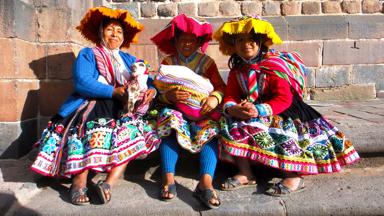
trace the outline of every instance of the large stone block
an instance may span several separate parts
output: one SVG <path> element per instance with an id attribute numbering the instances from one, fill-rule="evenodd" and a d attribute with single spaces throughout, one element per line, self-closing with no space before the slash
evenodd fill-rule
<path id="1" fill-rule="evenodd" d="M 321 3 L 323 13 L 328 14 L 338 14 L 342 12 L 341 7 L 341 5 L 339 1 L 326 1 Z"/>
<path id="2" fill-rule="evenodd" d="M 289 31 L 288 24 L 285 18 L 281 17 L 265 17 L 263 18 L 272 24 L 276 32 L 280 37 L 283 41 L 288 40 L 288 36 L 290 32 Z"/>
<path id="3" fill-rule="evenodd" d="M 36 118 L 38 113 L 38 103 L 37 103 L 39 95 L 38 92 L 39 86 L 39 82 L 36 80 L 19 80 L 5 81 L 0 81 L 0 122 L 12 122 L 34 118 Z"/>
<path id="4" fill-rule="evenodd" d="M 241 13 L 244 15 L 262 15 L 262 7 L 263 7 L 261 2 L 241 2 Z"/>
<path id="5" fill-rule="evenodd" d="M 377 13 L 382 12 L 382 2 L 379 0 L 363 0 L 362 3 L 362 9 L 363 13 Z"/>
<path id="6" fill-rule="evenodd" d="M 286 15 L 284 16 L 291 15 L 300 15 L 301 13 L 301 4 L 302 3 L 293 1 L 289 1 L 287 2 L 283 2 L 281 5 L 281 11 L 282 15 Z"/>
<path id="7" fill-rule="evenodd" d="M 323 65 L 336 65 L 359 64 L 375 64 L 384 62 L 384 51 L 383 53 L 384 45 L 384 40 L 361 40 L 357 41 L 324 41 L 323 60 Z"/>
<path id="8" fill-rule="evenodd" d="M 377 91 L 384 90 L 384 64 L 380 64 L 378 65 L 355 65 L 353 66 L 351 74 L 352 82 L 354 84 L 375 83 L 376 89 Z"/>
<path id="9" fill-rule="evenodd" d="M 64 101 L 73 91 L 73 87 L 72 80 L 61 81 L 53 80 L 51 81 L 41 81 L 40 85 L 38 103 L 39 103 L 40 115 L 47 116 L 51 116 L 57 113 L 60 107 Z"/>
<path id="10" fill-rule="evenodd" d="M 353 16 L 349 16 L 348 15 L 347 20 L 349 24 L 349 38 L 354 39 L 361 39 L 384 38 L 384 16 L 382 15 L 367 15 L 363 16 L 359 15 L 355 15 Z"/>
<path id="11" fill-rule="evenodd" d="M 263 16 L 273 16 L 280 15 L 281 11 L 280 6 L 280 2 L 274 2 L 268 1 L 263 3 L 263 13 L 262 11 Z"/>
<path id="12" fill-rule="evenodd" d="M 178 4 L 178 14 L 182 14 L 183 13 L 187 15 L 187 16 L 191 16 L 195 17 L 197 14 L 197 4 L 193 2 L 188 2 L 190 3 L 184 3 Z"/>
<path id="13" fill-rule="evenodd" d="M 8 52 L 0 56 L 0 71 L 2 71 L 0 74 L 0 78 L 11 78 L 9 79 L 18 78 L 22 79 L 45 78 L 46 66 L 45 61 L 38 64 L 34 64 L 34 60 L 40 58 L 44 58 L 45 54 L 45 46 L 35 43 L 28 42 L 24 40 L 14 38 L 12 39 L 0 39 L 0 47 Z"/>
<path id="14" fill-rule="evenodd" d="M 224 2 L 220 2 L 219 6 L 219 10 L 222 15 L 225 16 L 239 16 L 241 14 L 240 11 L 240 5 L 235 2 L 231 1 L 222 1 Z"/>
<path id="15" fill-rule="evenodd" d="M 226 56 L 222 54 L 219 50 L 219 47 L 217 43 L 215 44 L 211 44 L 208 48 L 206 52 L 215 62 L 216 63 L 219 70 L 228 70 L 228 62 L 229 56 Z"/>
<path id="16" fill-rule="evenodd" d="M 164 4 L 158 5 L 157 12 L 158 12 L 158 16 L 163 17 L 173 17 L 177 15 L 177 11 L 176 13 L 177 8 L 177 4 L 173 3 L 166 3 L 168 4 Z"/>
<path id="17" fill-rule="evenodd" d="M 198 8 L 198 16 L 207 17 L 214 17 L 218 15 L 219 10 L 219 6 L 218 2 L 201 2 L 203 3 L 199 3 Z"/>
<path id="18" fill-rule="evenodd" d="M 343 39 L 347 38 L 348 34 L 348 22 L 344 16 L 305 16 L 307 17 L 299 16 L 290 16 L 285 18 L 288 24 L 288 39 L 294 41 L 299 40 L 315 40 L 320 39 L 324 40 L 333 39 Z"/>
<path id="19" fill-rule="evenodd" d="M 318 87 L 335 87 L 342 86 L 348 84 L 350 84 L 350 67 L 348 66 L 333 66 L 329 67 L 322 67 L 317 70 L 316 75 L 315 86 Z"/>
<path id="20" fill-rule="evenodd" d="M 14 58 L 14 62 L 16 66 L 16 70 L 13 78 L 37 78 L 41 79 L 46 77 L 46 63 L 44 60 L 38 63 L 34 61 L 37 59 L 45 59 L 46 51 L 46 46 L 38 43 L 34 43 L 26 42 L 22 40 L 14 39 L 14 52 L 15 50 Z"/>
<path id="21" fill-rule="evenodd" d="M 18 122 L 0 122 L 0 159 L 9 158 L 18 158 L 27 154 L 31 150 L 33 145 L 37 140 L 37 119 L 30 120 Z"/>
<path id="22" fill-rule="evenodd" d="M 2 53 L 0 56 L 0 69 L 1 73 L 0 74 L 0 78 L 13 78 L 16 70 L 16 65 L 15 65 L 13 60 L 14 58 L 14 51 L 13 40 L 11 39 L 0 39 L 0 46 L 2 50 L 7 50 L 7 54 Z"/>
<path id="23" fill-rule="evenodd" d="M 7 37 L 12 38 L 16 37 L 24 40 L 31 41 L 36 41 L 37 22 L 36 13 L 35 9 L 32 4 L 29 4 L 24 1 L 4 0 L 0 2 L 0 37 Z"/>
<path id="24" fill-rule="evenodd" d="M 360 13 L 362 9 L 361 8 L 361 0 L 344 0 L 342 3 L 342 8 L 343 12 L 350 14 L 355 14 Z"/>
<path id="25" fill-rule="evenodd" d="M 316 75 L 316 73 L 317 69 L 315 68 L 308 67 L 306 68 L 307 78 L 307 86 L 308 88 L 312 88 L 315 87 Z"/>
<path id="26" fill-rule="evenodd" d="M 133 45 L 129 48 L 128 53 L 129 53 L 140 59 L 144 59 L 148 61 L 150 63 L 152 71 L 153 70 L 157 70 L 159 66 L 159 64 L 162 59 L 159 59 L 157 49 L 155 45 Z"/>
<path id="27" fill-rule="evenodd" d="M 281 45 L 277 45 L 274 47 L 278 50 L 285 51 L 293 51 L 297 52 L 301 55 L 304 62 L 306 66 L 313 67 L 317 67 L 321 66 L 322 56 L 322 49 L 323 47 L 322 42 L 316 41 L 312 41 L 308 42 L 288 42 Z"/>
<path id="28" fill-rule="evenodd" d="M 367 100 L 376 98 L 376 93 L 374 84 L 367 84 L 363 85 L 351 85 L 335 88 L 318 88 L 312 89 L 310 90 L 310 94 L 311 100 L 321 101 L 336 100 L 340 101 L 355 100 Z"/>
<path id="29" fill-rule="evenodd" d="M 75 60 L 75 55 L 72 51 L 72 46 L 68 44 L 63 44 L 59 45 L 55 45 L 49 46 L 47 48 L 47 57 L 46 55 L 48 77 L 51 79 L 56 79 L 67 80 L 72 78 L 72 70 L 73 64 Z"/>
<path id="30" fill-rule="evenodd" d="M 135 2 L 130 2 L 128 3 L 118 4 L 114 4 L 114 7 L 119 9 L 128 10 L 132 16 L 136 19 L 139 18 L 139 3 Z"/>
<path id="31" fill-rule="evenodd" d="M 147 18 L 156 16 L 156 4 L 151 2 L 147 2 L 149 3 L 144 3 L 140 4 L 141 8 L 141 13 L 142 17 L 146 17 Z"/>
<path id="32" fill-rule="evenodd" d="M 321 12 L 321 3 L 316 1 L 310 1 L 308 2 L 303 2 L 302 5 L 302 13 L 307 15 L 320 14 Z"/>
<path id="33" fill-rule="evenodd" d="M 71 17 L 71 13 L 70 9 L 60 8 L 46 8 L 42 7 L 39 11 L 37 15 L 38 19 L 38 28 L 37 33 L 39 42 L 66 42 L 70 41 Z"/>
<path id="34" fill-rule="evenodd" d="M 152 41 L 149 39 L 152 37 L 160 31 L 169 23 L 171 19 L 169 18 L 167 19 L 143 19 L 137 20 L 144 26 L 144 30 L 143 31 L 139 33 L 139 39 L 138 44 L 143 45 L 153 45 Z"/>

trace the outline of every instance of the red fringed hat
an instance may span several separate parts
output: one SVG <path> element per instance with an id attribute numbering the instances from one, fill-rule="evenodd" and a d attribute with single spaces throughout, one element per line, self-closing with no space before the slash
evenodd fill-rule
<path id="1" fill-rule="evenodd" d="M 151 39 L 158 48 L 163 52 L 169 55 L 177 52 L 175 47 L 172 42 L 175 36 L 176 30 L 177 28 L 183 32 L 187 33 L 191 33 L 202 39 L 202 44 L 200 48 L 202 52 L 205 52 L 209 42 L 212 40 L 212 27 L 210 23 L 206 22 L 201 22 L 194 18 L 186 16 L 185 14 L 180 14 L 172 19 L 168 25 Z"/>
<path id="2" fill-rule="evenodd" d="M 137 43 L 138 39 L 138 33 L 143 30 L 143 25 L 136 21 L 127 10 L 117 9 L 113 9 L 105 7 L 96 7 L 88 10 L 88 11 L 85 15 L 81 21 L 79 26 L 76 27 L 85 38 L 90 41 L 96 44 L 100 43 L 99 32 L 100 25 L 102 21 L 106 18 L 119 20 L 123 26 L 124 32 L 124 41 L 121 47 L 129 48 L 130 43 Z"/>

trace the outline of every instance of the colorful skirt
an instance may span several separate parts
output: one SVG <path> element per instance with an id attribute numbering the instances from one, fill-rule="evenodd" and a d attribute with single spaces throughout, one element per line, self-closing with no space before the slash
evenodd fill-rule
<path id="1" fill-rule="evenodd" d="M 149 124 L 141 118 L 133 119 L 129 117 L 118 118 L 118 112 L 122 108 L 119 103 L 112 100 L 98 100 L 85 103 L 73 114 L 65 118 L 56 115 L 48 124 L 47 128 L 43 131 L 41 139 L 37 143 L 40 150 L 31 168 L 42 175 L 54 177 L 70 177 L 74 174 L 80 173 L 86 170 L 92 170 L 98 172 L 108 172 L 114 167 L 130 161 L 140 156 L 144 156 L 152 152 L 158 148 L 160 141 L 156 133 L 155 126 Z"/>
<path id="2" fill-rule="evenodd" d="M 192 153 L 197 153 L 201 151 L 203 146 L 212 139 L 218 136 L 219 132 L 219 123 L 208 118 L 198 121 L 191 121 L 183 117 L 182 112 L 173 109 L 167 108 L 163 108 L 159 114 L 157 125 L 157 132 L 159 137 L 163 138 L 170 135 L 174 129 L 176 135 L 176 139 L 182 148 L 187 150 Z"/>
<path id="3" fill-rule="evenodd" d="M 220 157 L 222 160 L 233 161 L 233 156 L 244 157 L 271 167 L 286 171 L 298 172 L 302 174 L 308 174 L 329 173 L 336 172 L 341 170 L 341 166 L 350 164 L 359 159 L 359 155 L 355 150 L 351 142 L 334 126 L 311 107 L 298 99 L 294 108 L 289 110 L 283 114 L 266 117 L 253 118 L 247 121 L 239 121 L 226 117 L 222 117 L 220 121 L 221 131 L 221 135 L 220 139 L 221 147 Z"/>

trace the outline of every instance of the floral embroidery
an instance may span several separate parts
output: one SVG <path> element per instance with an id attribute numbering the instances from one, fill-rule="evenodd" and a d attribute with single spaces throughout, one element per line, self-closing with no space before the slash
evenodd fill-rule
<path id="1" fill-rule="evenodd" d="M 56 143 L 57 143 L 56 139 L 53 137 L 49 137 L 47 141 L 44 144 L 42 148 L 43 151 L 50 155 L 51 153 L 55 151 L 56 147 Z"/>
<path id="2" fill-rule="evenodd" d="M 106 125 L 107 123 L 106 119 L 104 118 L 100 118 L 99 120 L 98 118 L 98 123 L 102 126 Z"/>
<path id="3" fill-rule="evenodd" d="M 76 137 L 73 137 L 69 139 L 68 144 L 68 154 L 71 155 L 78 155 L 83 154 L 84 150 L 82 142 Z"/>
<path id="4" fill-rule="evenodd" d="M 94 126 L 94 122 L 92 121 L 91 121 L 87 122 L 86 126 L 87 124 L 87 129 L 92 129 Z"/>
<path id="5" fill-rule="evenodd" d="M 262 133 L 257 134 L 254 136 L 255 140 L 257 143 L 259 145 L 264 149 L 272 147 L 275 144 L 272 138 L 269 134 L 265 132 L 260 132 Z"/>
<path id="6" fill-rule="evenodd" d="M 60 134 L 61 134 L 62 130 L 63 132 L 64 126 L 60 124 L 61 125 L 57 125 L 55 129 L 56 132 Z"/>
<path id="7" fill-rule="evenodd" d="M 322 145 L 319 144 L 314 146 L 312 151 L 314 155 L 315 158 L 318 159 L 322 159 L 326 157 L 328 153 L 327 147 L 323 145 Z"/>
<path id="8" fill-rule="evenodd" d="M 92 134 L 92 137 L 90 141 L 89 141 L 91 149 L 92 148 L 102 148 L 103 146 L 103 144 L 105 136 L 105 132 L 99 131 L 100 132 L 96 132 Z"/>
<path id="9" fill-rule="evenodd" d="M 282 144 L 281 146 L 288 155 L 299 155 L 303 152 L 302 151 L 299 147 L 293 140 L 289 140 L 289 141 Z"/>
<path id="10" fill-rule="evenodd" d="M 103 148 L 106 149 L 110 149 L 111 145 L 112 136 L 111 133 L 106 133 L 105 137 L 104 142 Z"/>

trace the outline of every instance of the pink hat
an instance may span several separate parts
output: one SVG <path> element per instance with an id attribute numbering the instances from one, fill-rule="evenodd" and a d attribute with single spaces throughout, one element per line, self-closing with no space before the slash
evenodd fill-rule
<path id="1" fill-rule="evenodd" d="M 176 29 L 178 29 L 186 33 L 191 33 L 202 39 L 202 44 L 200 48 L 202 52 L 205 52 L 209 42 L 212 40 L 212 27 L 210 23 L 206 22 L 201 22 L 195 19 L 196 18 L 189 17 L 184 14 L 180 14 L 172 19 L 168 25 L 151 39 L 159 49 L 163 52 L 167 54 L 174 54 L 177 52 L 175 47 L 172 42 L 175 35 Z"/>

